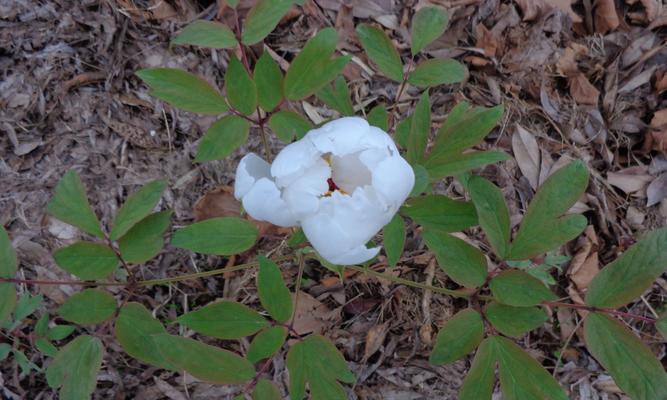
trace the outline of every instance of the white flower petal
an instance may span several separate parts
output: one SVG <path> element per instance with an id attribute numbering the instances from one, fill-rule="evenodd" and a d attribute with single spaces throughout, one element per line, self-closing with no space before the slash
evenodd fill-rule
<path id="1" fill-rule="evenodd" d="M 409 195 L 413 188 L 415 181 L 414 171 L 404 158 L 397 156 L 388 157 L 377 164 L 376 168 L 372 169 L 372 186 L 392 207 L 394 213 L 406 199 Z"/>
<path id="2" fill-rule="evenodd" d="M 254 153 L 249 153 L 241 159 L 236 171 L 234 190 L 235 197 L 239 200 L 249 191 L 256 181 L 262 178 L 270 178 L 270 165 L 264 160 Z"/>
<path id="3" fill-rule="evenodd" d="M 295 216 L 300 220 L 318 211 L 321 196 L 327 192 L 329 188 L 327 180 L 331 177 L 331 169 L 326 161 L 320 158 L 314 165 L 307 170 L 302 175 L 283 190 L 283 197 Z"/>
<path id="4" fill-rule="evenodd" d="M 272 175 L 275 179 L 278 186 L 282 188 L 290 184 L 301 176 L 307 169 L 312 167 L 320 158 L 322 154 L 317 150 L 309 140 L 299 140 L 288 145 L 279 152 L 272 164 L 270 170 Z"/>
<path id="5" fill-rule="evenodd" d="M 309 131 L 305 137 L 306 141 L 311 141 L 317 150 L 323 154 L 330 153 L 337 156 L 342 156 L 362 150 L 359 145 L 364 136 L 369 132 L 369 126 L 365 119 L 358 117 L 343 117 L 329 122 L 316 129 Z"/>
<path id="6" fill-rule="evenodd" d="M 365 148 L 371 148 L 375 149 L 388 150 L 389 155 L 398 155 L 399 152 L 393 140 L 386 132 L 379 128 L 374 126 L 369 126 L 368 133 L 361 139 L 360 145 Z"/>
<path id="7" fill-rule="evenodd" d="M 260 178 L 242 198 L 243 207 L 250 216 L 260 221 L 267 221 L 275 225 L 286 227 L 296 226 L 298 222 L 285 201 L 281 197 L 281 193 L 274 182 L 268 178 Z"/>
<path id="8" fill-rule="evenodd" d="M 372 176 L 370 171 L 360 159 L 360 153 L 353 153 L 340 157 L 336 156 L 332 157 L 332 178 L 336 185 L 348 193 L 352 193 L 357 187 L 361 187 L 372 184 Z"/>
<path id="9" fill-rule="evenodd" d="M 330 262 L 337 265 L 349 265 L 360 264 L 369 260 L 378 255 L 380 251 L 381 247 L 367 248 L 366 245 L 360 245 L 343 253 L 336 255 L 330 259 L 325 258 L 327 257 L 322 256 Z"/>

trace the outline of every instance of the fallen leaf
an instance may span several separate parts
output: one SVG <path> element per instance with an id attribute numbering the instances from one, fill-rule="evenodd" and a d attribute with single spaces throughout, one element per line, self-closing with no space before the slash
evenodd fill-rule
<path id="1" fill-rule="evenodd" d="M 493 32 L 489 30 L 485 27 L 483 23 L 478 23 L 475 28 L 476 38 L 476 43 L 475 47 L 482 49 L 487 57 L 495 57 L 498 46 L 498 41 Z"/>
<path id="2" fill-rule="evenodd" d="M 363 360 L 366 360 L 371 357 L 374 353 L 378 351 L 383 343 L 387 333 L 388 329 L 388 325 L 386 322 L 381 324 L 376 325 L 369 329 L 366 336 L 364 353 Z"/>
<path id="3" fill-rule="evenodd" d="M 578 23 L 582 22 L 582 18 L 572 10 L 572 4 L 577 0 L 516 0 L 516 2 L 519 6 L 523 14 L 523 21 L 530 21 L 554 9 L 558 9 L 569 15 L 574 23 Z"/>
<path id="4" fill-rule="evenodd" d="M 293 328 L 300 335 L 304 335 L 310 333 L 321 333 L 324 329 L 327 321 L 338 318 L 340 312 L 340 308 L 330 310 L 327 306 L 304 291 L 300 291 L 296 307 Z"/>
<path id="5" fill-rule="evenodd" d="M 570 263 L 568 270 L 568 275 L 570 279 L 576 286 L 579 291 L 583 291 L 587 289 L 590 283 L 599 271 L 598 249 L 599 245 L 597 237 L 593 226 L 589 225 L 586 229 L 583 236 L 578 239 L 576 252 Z"/>
<path id="6" fill-rule="evenodd" d="M 597 105 L 600 93 L 598 89 L 594 87 L 583 73 L 580 73 L 569 79 L 570 93 L 573 98 L 578 104 L 591 105 Z"/>
<path id="7" fill-rule="evenodd" d="M 594 20 L 596 32 L 603 34 L 616 29 L 619 25 L 619 18 L 616 9 L 614 0 L 598 0 L 596 3 Z"/>
<path id="8" fill-rule="evenodd" d="M 656 178 L 648 185 L 647 190 L 647 207 L 650 207 L 660 202 L 667 197 L 667 173 L 663 173 Z"/>
<path id="9" fill-rule="evenodd" d="M 512 149 L 519 168 L 530 184 L 535 191 L 539 185 L 540 165 L 540 152 L 538 144 L 533 135 L 521 126 L 517 124 L 515 133 L 512 137 Z"/>
<path id="10" fill-rule="evenodd" d="M 653 150 L 660 151 L 667 157 L 667 108 L 666 108 L 655 112 L 650 124 L 650 128 L 646 136 L 644 146 L 644 151 L 647 152 Z"/>
<path id="11" fill-rule="evenodd" d="M 608 183 L 620 189 L 627 194 L 635 193 L 644 189 L 653 179 L 651 175 L 647 173 L 647 167 L 631 167 L 614 172 L 609 172 L 607 175 L 607 179 Z"/>
<path id="12" fill-rule="evenodd" d="M 657 92 L 657 93 L 661 93 L 666 90 L 667 90 L 667 70 L 663 70 L 665 71 L 660 71 L 656 72 L 655 88 Z"/>

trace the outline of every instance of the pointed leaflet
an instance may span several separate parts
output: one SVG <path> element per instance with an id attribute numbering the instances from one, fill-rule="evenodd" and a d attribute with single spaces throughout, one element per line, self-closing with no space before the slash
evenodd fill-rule
<path id="1" fill-rule="evenodd" d="M 246 45 L 252 45 L 261 41 L 276 27 L 284 15 L 287 13 L 295 0 L 259 0 L 253 8 L 249 12 L 244 22 L 244 27 L 242 35 L 242 42 Z"/>
<path id="2" fill-rule="evenodd" d="M 170 225 L 172 211 L 164 211 L 152 214 L 142 220 L 129 230 L 119 241 L 119 246 L 122 257 L 126 262 L 137 264 L 143 263 L 153 258 L 160 252 L 164 245 L 164 239 L 163 235 Z"/>
<path id="3" fill-rule="evenodd" d="M 258 293 L 262 306 L 268 311 L 272 318 L 281 323 L 287 322 L 291 317 L 293 313 L 292 299 L 291 294 L 284 282 L 280 269 L 274 262 L 263 256 L 259 256 L 259 269 L 257 277 L 257 285 Z"/>
<path id="4" fill-rule="evenodd" d="M 16 253 L 12 246 L 11 241 L 4 227 L 0 225 L 0 277 L 5 278 L 13 278 L 17 270 L 18 263 Z M 16 289 L 13 283 L 5 282 L 0 284 L 0 324 L 10 317 L 16 303 Z"/>
<path id="5" fill-rule="evenodd" d="M 388 224 L 383 229 L 383 239 L 386 255 L 387 253 L 387 261 L 390 266 L 395 266 L 402 255 L 405 243 L 405 223 L 403 219 L 400 215 L 396 214 Z"/>
<path id="6" fill-rule="evenodd" d="M 436 165 L 431 165 L 427 170 L 432 179 L 439 179 L 448 176 L 455 176 L 484 166 L 490 164 L 507 160 L 511 158 L 507 153 L 500 151 L 473 151 L 456 155 L 451 155 L 445 162 L 440 162 Z M 426 164 L 429 164 L 427 160 Z"/>
<path id="7" fill-rule="evenodd" d="M 268 321 L 258 313 L 252 309 L 242 304 L 231 301 L 222 301 L 209 304 L 198 310 L 184 314 L 177 319 L 178 322 L 199 333 L 209 336 L 222 339 L 238 339 L 255 333 L 267 326 Z"/>
<path id="8" fill-rule="evenodd" d="M 452 59 L 442 58 L 430 59 L 419 63 L 415 69 L 411 71 L 408 77 L 408 82 L 413 85 L 422 88 L 427 88 L 441 85 L 461 82 L 466 78 L 467 70 L 465 66 L 457 61 Z"/>
<path id="9" fill-rule="evenodd" d="M 403 78 L 403 67 L 400 56 L 397 50 L 390 39 L 384 31 L 379 28 L 366 24 L 361 24 L 356 27 L 356 32 L 361 43 L 368 56 L 377 66 L 384 75 L 397 82 L 402 82 Z"/>
<path id="10" fill-rule="evenodd" d="M 87 289 L 75 294 L 67 299 L 67 301 L 60 306 L 57 311 L 58 315 L 64 320 L 82 325 L 90 325 L 103 322 L 111 317 L 116 310 L 116 299 L 108 292 L 97 289 Z"/>
<path id="11" fill-rule="evenodd" d="M 339 75 L 331 85 L 327 84 L 317 93 L 317 97 L 329 107 L 339 112 L 343 116 L 354 116 L 354 110 L 350 95 L 348 85 L 343 76 Z"/>
<path id="12" fill-rule="evenodd" d="M 182 70 L 169 68 L 153 68 L 137 71 L 135 74 L 145 82 L 151 89 L 150 94 L 178 108 L 195 113 L 210 115 L 216 115 L 228 111 L 228 107 L 224 99 L 215 88 L 212 87 L 206 80 Z"/>
<path id="13" fill-rule="evenodd" d="M 496 330 L 504 335 L 518 338 L 524 335 L 528 332 L 541 326 L 547 321 L 548 315 L 543 309 L 535 307 L 515 307 L 502 304 L 496 302 L 492 302 L 487 305 L 484 313 L 489 322 L 493 325 Z"/>
<path id="14" fill-rule="evenodd" d="M 541 281 L 524 271 L 513 270 L 509 270 L 501 273 L 490 281 L 489 286 L 493 295 L 498 302 L 511 306 L 524 307 L 536 305 L 546 301 L 552 301 L 559 298 L 547 288 Z"/>
<path id="15" fill-rule="evenodd" d="M 61 349 L 50 364 L 46 371 L 47 382 L 51 388 L 60 388 L 59 399 L 64 400 L 78 400 L 89 399 L 96 387 L 97 375 L 101 367 L 104 349 L 100 339 L 90 336 L 84 335 L 76 338 Z"/>
<path id="16" fill-rule="evenodd" d="M 440 268 L 453 280 L 459 284 L 466 287 L 475 288 L 484 284 L 488 273 L 486 259 L 481 251 L 463 240 L 443 232 L 433 231 L 425 229 L 422 236 L 429 249 L 435 254 Z"/>
<path id="17" fill-rule="evenodd" d="M 412 125 L 412 115 L 410 115 L 398 122 L 395 127 L 395 132 L 394 136 L 397 143 L 401 148 L 408 148 L 408 139 L 410 134 L 410 130 Z"/>
<path id="18" fill-rule="evenodd" d="M 618 308 L 639 297 L 667 268 L 667 228 L 663 228 L 647 234 L 615 260 L 604 268 L 595 277 L 589 287 L 586 297 L 586 303 L 591 306 L 600 307 Z"/>
<path id="19" fill-rule="evenodd" d="M 242 219 L 233 217 L 225 217 L 223 218 L 212 218 L 207 220 L 192 224 L 177 231 L 173 234 L 171 243 L 174 247 L 186 249 L 199 253 L 217 255 L 230 255 L 240 253 L 252 247 L 257 239 L 258 231 L 254 224 Z"/>
<path id="20" fill-rule="evenodd" d="M 257 103 L 257 89 L 254 82 L 242 64 L 235 56 L 231 56 L 229 62 L 225 76 L 225 91 L 230 105 L 242 114 L 249 115 L 256 111 Z"/>
<path id="21" fill-rule="evenodd" d="M 412 50 L 413 57 L 424 48 L 444 33 L 448 24 L 448 15 L 443 9 L 436 7 L 426 6 L 417 11 L 413 17 L 411 26 Z"/>
<path id="22" fill-rule="evenodd" d="M 527 354 L 518 346 L 504 337 L 496 336 L 488 338 L 494 345 L 499 365 L 499 372 L 502 392 L 505 400 L 567 400 L 568 396 L 563 389 L 547 371 L 534 359 Z"/>
<path id="23" fill-rule="evenodd" d="M 547 252 L 556 248 L 579 235 L 586 226 L 587 222 L 586 218 L 580 215 L 571 215 L 563 216 L 585 192 L 590 174 L 582 161 L 574 161 L 552 174 L 540 187 L 531 202 L 524 216 L 519 230 L 511 246 L 508 258 L 512 260 L 527 259 Z"/>
<path id="24" fill-rule="evenodd" d="M 380 103 L 375 106 L 368 112 L 367 117 L 368 122 L 371 126 L 375 126 L 381 129 L 386 132 L 388 129 L 388 115 L 385 103 Z"/>
<path id="25" fill-rule="evenodd" d="M 225 25 L 218 22 L 203 20 L 197 20 L 186 26 L 171 42 L 171 45 L 192 45 L 216 49 L 226 49 L 235 47 L 238 44 L 233 32 Z"/>
<path id="26" fill-rule="evenodd" d="M 117 212 L 111 232 L 110 236 L 112 240 L 118 240 L 137 223 L 149 215 L 154 209 L 161 197 L 166 187 L 166 182 L 163 180 L 155 180 L 145 185 L 128 197 L 123 205 Z"/>
<path id="27" fill-rule="evenodd" d="M 54 197 L 49 202 L 47 208 L 48 213 L 60 220 L 76 227 L 83 231 L 99 238 L 105 237 L 101 230 L 99 221 L 88 201 L 86 194 L 85 188 L 78 175 L 75 170 L 69 170 L 63 176 L 56 186 Z"/>
<path id="28" fill-rule="evenodd" d="M 489 242 L 498 256 L 504 258 L 509 251 L 510 237 L 510 221 L 509 212 L 503 194 L 499 188 L 489 181 L 480 177 L 472 177 L 469 181 L 468 188 L 472 201 L 475 206 L 480 224 Z"/>
<path id="29" fill-rule="evenodd" d="M 207 382 L 221 384 L 242 384 L 251 380 L 255 375 L 255 369 L 250 362 L 234 353 L 187 338 L 165 334 L 155 334 L 152 338 L 160 353 L 166 361 L 175 366 L 177 370 L 184 370 L 196 378 Z"/>
<path id="30" fill-rule="evenodd" d="M 491 400 L 492 396 L 495 376 L 496 360 L 493 343 L 487 337 L 479 346 L 471 366 L 466 376 L 462 386 L 459 392 L 459 400 Z"/>
<path id="31" fill-rule="evenodd" d="M 586 318 L 584 327 L 586 346 L 597 360 L 610 372 L 616 384 L 628 395 L 635 400 L 650 400 L 667 398 L 667 374 L 662 365 L 655 357 L 650 349 L 644 344 L 630 331 L 618 321 L 611 317 L 597 313 L 590 312 Z"/>
<path id="32" fill-rule="evenodd" d="M 429 362 L 434 365 L 439 365 L 448 364 L 458 360 L 474 350 L 479 345 L 483 338 L 484 334 L 484 323 L 480 313 L 470 308 L 461 311 L 448 320 L 438 333 L 434 347 L 429 359 Z"/>
<path id="33" fill-rule="evenodd" d="M 250 127 L 248 122 L 244 119 L 235 115 L 229 115 L 222 118 L 211 125 L 202 139 L 199 146 L 194 162 L 204 162 L 216 160 L 221 160 L 228 156 L 241 146 L 247 142 Z"/>
<path id="34" fill-rule="evenodd" d="M 260 379 L 257 383 L 253 392 L 252 396 L 253 400 L 281 400 L 282 396 L 280 391 L 271 381 L 264 379 Z"/>
<path id="35" fill-rule="evenodd" d="M 311 398 L 316 399 L 346 400 L 347 396 L 343 388 L 337 381 L 351 383 L 355 382 L 355 377 L 349 369 L 344 358 L 330 341 L 324 337 L 317 335 L 311 335 L 304 340 L 290 347 L 287 357 L 287 364 L 290 379 L 289 386 L 290 398 L 294 400 L 300 400 L 304 398 L 306 382 L 310 386 Z"/>
<path id="36" fill-rule="evenodd" d="M 475 209 L 472 203 L 452 200 L 445 196 L 439 195 L 428 195 L 409 200 L 408 203 L 401 208 L 401 214 L 410 218 L 418 224 L 430 229 L 445 232 L 457 232 L 477 224 L 477 217 Z"/>
<path id="37" fill-rule="evenodd" d="M 273 114 L 270 118 L 268 124 L 271 129 L 277 137 L 286 143 L 290 143 L 294 138 L 301 139 L 313 127 L 310 122 L 299 114 L 291 111 L 282 110 Z"/>
<path id="38" fill-rule="evenodd" d="M 283 76 L 279 66 L 266 50 L 260 57 L 254 67 L 253 78 L 257 87 L 258 103 L 265 111 L 270 112 L 279 105 L 283 98 Z"/>
<path id="39" fill-rule="evenodd" d="M 95 243 L 81 241 L 57 250 L 53 254 L 56 264 L 64 270 L 84 280 L 92 280 L 105 278 L 112 274 L 120 263 L 114 251 L 106 245 Z"/>
<path id="40" fill-rule="evenodd" d="M 429 96 L 428 91 L 425 91 L 420 98 L 411 117 L 410 133 L 409 133 L 407 145 L 407 160 L 412 164 L 418 163 L 422 160 L 427 144 L 430 131 L 431 118 Z"/>
<path id="41" fill-rule="evenodd" d="M 141 361 L 157 367 L 174 370 L 175 366 L 167 362 L 159 351 L 157 345 L 153 339 L 153 335 L 168 333 L 161 323 L 155 319 L 152 315 L 142 304 L 131 302 L 123 306 L 115 322 L 114 332 L 117 339 L 123 349 L 128 355 Z"/>
<path id="42" fill-rule="evenodd" d="M 430 181 L 430 177 L 428 172 L 423 166 L 418 164 L 411 165 L 415 176 L 415 182 L 412 190 L 409 196 L 412 197 L 416 197 L 423 193 L 428 189 Z"/>
<path id="43" fill-rule="evenodd" d="M 350 56 L 337 57 L 333 59 L 331 57 L 335 50 L 338 38 L 336 31 L 332 28 L 324 28 L 307 42 L 301 51 L 291 63 L 285 78 L 284 87 L 286 97 L 290 100 L 299 100 L 314 94 L 338 75 L 349 60 Z"/>
<path id="44" fill-rule="evenodd" d="M 253 339 L 248 349 L 246 356 L 250 362 L 255 363 L 263 359 L 269 358 L 279 351 L 285 342 L 287 335 L 287 329 L 282 326 L 274 326 L 266 329 L 257 334 Z"/>

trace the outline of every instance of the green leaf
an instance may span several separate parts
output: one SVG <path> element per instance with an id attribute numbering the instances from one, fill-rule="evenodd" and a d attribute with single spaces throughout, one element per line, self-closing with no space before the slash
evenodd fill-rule
<path id="1" fill-rule="evenodd" d="M 344 77 L 339 75 L 332 85 L 326 85 L 317 93 L 317 97 L 329 107 L 339 112 L 343 116 L 354 116 L 354 110 L 350 95 L 349 89 Z"/>
<path id="2" fill-rule="evenodd" d="M 278 352 L 285 342 L 287 335 L 287 328 L 280 326 L 274 326 L 266 329 L 257 334 L 253 339 L 247 351 L 247 357 L 250 362 L 255 363 L 263 359 L 266 359 L 271 357 Z"/>
<path id="3" fill-rule="evenodd" d="M 430 132 L 431 117 L 429 97 L 428 91 L 425 91 L 418 102 L 412 115 L 411 122 L 410 131 L 407 144 L 407 160 L 412 164 L 418 163 L 423 159 Z"/>
<path id="4" fill-rule="evenodd" d="M 400 147 L 407 148 L 412 124 L 412 114 L 404 119 L 398 122 L 395 129 L 395 136 L 396 140 Z"/>
<path id="5" fill-rule="evenodd" d="M 34 343 L 39 352 L 47 356 L 52 357 L 56 357 L 58 350 L 51 342 L 44 338 L 36 338 Z"/>
<path id="6" fill-rule="evenodd" d="M 415 69 L 411 71 L 408 77 L 408 82 L 413 85 L 422 88 L 427 88 L 442 85 L 462 82 L 466 78 L 467 70 L 464 65 L 455 60 L 446 58 L 440 58 L 438 59 L 430 59 L 419 63 Z"/>
<path id="7" fill-rule="evenodd" d="M 400 215 L 396 214 L 388 224 L 383 229 L 383 234 L 385 251 L 387 255 L 388 264 L 391 266 L 395 266 L 402 255 L 405 244 L 406 237 L 405 228 L 405 223 L 403 219 Z"/>
<path id="8" fill-rule="evenodd" d="M 43 303 L 43 298 L 42 294 L 33 296 L 26 292 L 21 295 L 16 305 L 14 313 L 14 323 L 8 330 L 10 332 L 15 329 L 21 324 L 22 320 L 34 313 Z"/>
<path id="9" fill-rule="evenodd" d="M 307 239 L 304 232 L 303 233 L 303 229 L 299 228 L 296 232 L 294 232 L 287 242 L 288 246 L 293 247 L 291 248 L 296 248 L 303 244 L 307 242 Z"/>
<path id="10" fill-rule="evenodd" d="M 608 316 L 592 312 L 585 318 L 584 331 L 586 346 L 603 367 L 610 372 L 615 382 L 627 395 L 636 400 L 650 400 L 667 398 L 667 375 L 662 364 L 655 357 L 651 350 L 620 322 Z"/>
<path id="11" fill-rule="evenodd" d="M 162 211 L 148 216 L 132 227 L 119 241 L 119 246 L 122 257 L 126 262 L 137 264 L 143 263 L 153 258 L 160 252 L 164 245 L 164 239 L 163 235 L 170 225 L 172 211 Z"/>
<path id="12" fill-rule="evenodd" d="M 75 331 L 75 327 L 70 325 L 56 325 L 56 326 L 49 328 L 46 335 L 49 340 L 57 341 L 65 339 Z"/>
<path id="13" fill-rule="evenodd" d="M 222 118 L 211 125 L 202 139 L 200 144 L 194 161 L 199 163 L 216 160 L 221 160 L 230 155 L 241 146 L 247 142 L 250 126 L 246 120 L 236 115 L 229 115 Z"/>
<path id="14" fill-rule="evenodd" d="M 48 329 L 49 316 L 48 313 L 44 313 L 37 321 L 35 324 L 34 331 L 34 336 L 37 337 L 45 337 Z"/>
<path id="15" fill-rule="evenodd" d="M 175 247 L 185 249 L 204 254 L 221 255 L 231 255 L 240 253 L 251 248 L 254 244 L 258 235 L 258 230 L 253 224 L 243 219 L 232 217 L 225 217 L 223 218 L 214 218 L 192 224 L 177 231 L 173 234 L 171 244 Z"/>
<path id="16" fill-rule="evenodd" d="M 207 81 L 195 75 L 179 69 L 167 68 L 152 68 L 137 71 L 136 75 L 144 81 L 151 89 L 151 95 L 152 95 L 178 108 L 195 113 L 209 115 L 217 115 L 225 112 L 229 109 L 224 99 L 214 87 L 210 85 Z"/>
<path id="17" fill-rule="evenodd" d="M 434 365 L 443 365 L 455 362 L 474 350 L 479 345 L 483 338 L 484 334 L 484 323 L 481 315 L 470 307 L 459 312 L 447 321 L 438 334 L 436 338 L 436 342 L 429 358 L 429 362 Z"/>
<path id="18" fill-rule="evenodd" d="M 429 249 L 435 254 L 440 268 L 453 280 L 459 284 L 466 287 L 475 288 L 484 284 L 488 273 L 486 259 L 481 251 L 463 240 L 443 232 L 429 230 L 425 229 L 422 236 Z"/>
<path id="19" fill-rule="evenodd" d="M 485 315 L 498 332 L 504 335 L 518 338 L 524 335 L 528 332 L 541 326 L 547 321 L 548 316 L 543 309 L 535 307 L 515 307 L 502 304 L 495 302 L 491 302 L 486 306 Z"/>
<path id="20" fill-rule="evenodd" d="M 562 388 L 550 374 L 534 359 L 527 354 L 518 346 L 504 337 L 495 336 L 488 339 L 495 344 L 495 353 L 498 357 L 501 388 L 505 400 L 567 400 L 568 396 Z"/>
<path id="21" fill-rule="evenodd" d="M 60 350 L 48 367 L 46 371 L 47 382 L 51 388 L 60 388 L 59 399 L 64 400 L 78 400 L 89 399 L 96 387 L 97 375 L 101 368 L 104 349 L 101 341 L 97 338 L 83 334 L 73 340 Z"/>
<path id="22" fill-rule="evenodd" d="M 388 114 L 385 103 L 380 103 L 375 106 L 371 109 L 367 115 L 367 121 L 371 126 L 375 126 L 381 129 L 386 132 L 388 129 Z"/>
<path id="23" fill-rule="evenodd" d="M 143 305 L 135 302 L 129 302 L 121 308 L 119 315 L 115 322 L 114 332 L 117 339 L 124 351 L 132 357 L 148 364 L 158 367 L 173 370 L 177 368 L 167 361 L 159 351 L 157 344 L 153 339 L 153 335 L 166 334 L 167 332 L 163 325 L 157 320 L 152 315 Z"/>
<path id="24" fill-rule="evenodd" d="M 439 37 L 445 32 L 448 24 L 448 14 L 442 9 L 438 7 L 423 7 L 413 15 L 411 28 L 412 48 L 412 55 L 414 56 Z"/>
<path id="25" fill-rule="evenodd" d="M 0 277 L 5 278 L 13 278 L 17 270 L 18 263 L 16 253 L 13 247 L 10 239 L 5 229 L 0 224 Z M 16 289 L 14 284 L 9 282 L 0 283 L 0 324 L 4 321 L 9 318 L 14 309 L 16 302 Z"/>
<path id="26" fill-rule="evenodd" d="M 265 379 L 260 379 L 257 383 L 253 392 L 252 396 L 253 400 L 280 400 L 283 398 L 280 391 L 272 382 Z"/>
<path id="27" fill-rule="evenodd" d="M 57 312 L 62 319 L 82 325 L 91 325 L 103 322 L 111 317 L 116 312 L 116 299 L 108 292 L 97 289 L 85 289 L 73 295 L 64 303 L 58 308 Z"/>
<path id="28" fill-rule="evenodd" d="M 390 39 L 384 31 L 376 27 L 366 24 L 359 24 L 356 28 L 356 32 L 361 43 L 368 56 L 377 66 L 384 75 L 397 82 L 402 82 L 403 78 L 403 67 L 400 56 L 397 50 Z"/>
<path id="29" fill-rule="evenodd" d="M 218 49 L 226 49 L 235 47 L 238 43 L 233 32 L 226 25 L 216 22 L 204 20 L 197 20 L 186 26 L 171 42 L 171 45 L 192 45 L 209 48 Z"/>
<path id="30" fill-rule="evenodd" d="M 277 62 L 273 59 L 269 53 L 264 51 L 255 65 L 253 76 L 257 88 L 258 100 L 259 104 L 265 111 L 269 112 L 275 109 L 280 103 L 284 97 L 283 90 L 283 75 Z"/>
<path id="31" fill-rule="evenodd" d="M 133 226 L 146 217 L 151 213 L 159 201 L 166 187 L 166 182 L 163 180 L 155 180 L 145 185 L 128 197 L 123 205 L 117 212 L 111 232 L 110 236 L 112 240 L 117 240 L 130 230 Z"/>
<path id="32" fill-rule="evenodd" d="M 412 165 L 413 171 L 415 175 L 415 183 L 411 192 L 409 196 L 414 197 L 418 196 L 426 191 L 429 185 L 430 181 L 430 177 L 428 172 L 423 166 L 418 164 Z"/>
<path id="33" fill-rule="evenodd" d="M 222 339 L 238 339 L 255 333 L 267 326 L 268 321 L 258 313 L 245 305 L 231 301 L 222 301 L 209 304 L 199 310 L 187 313 L 181 316 L 176 321 L 199 333 L 209 336 Z"/>
<path id="34" fill-rule="evenodd" d="M 290 319 L 293 313 L 292 299 L 291 294 L 284 282 L 280 269 L 274 262 L 263 256 L 259 256 L 259 269 L 257 277 L 257 289 L 261 304 L 268 311 L 272 318 L 279 322 L 284 323 Z"/>
<path id="35" fill-rule="evenodd" d="M 655 280 L 667 269 L 667 228 L 662 228 L 644 236 L 639 242 L 632 246 L 619 257 L 600 271 L 590 284 L 586 297 L 586 303 L 591 306 L 598 307 L 618 308 L 637 298 L 652 285 Z"/>
<path id="36" fill-rule="evenodd" d="M 54 196 L 47 205 L 47 209 L 48 213 L 60 220 L 76 227 L 83 231 L 99 238 L 105 237 L 101 230 L 99 221 L 88 201 L 85 188 L 78 174 L 73 170 L 69 170 L 63 176 L 56 186 Z"/>
<path id="37" fill-rule="evenodd" d="M 468 188 L 472 201 L 475 206 L 480 224 L 489 242 L 498 256 L 502 259 L 506 256 L 509 250 L 510 240 L 510 221 L 509 212 L 503 194 L 499 188 L 489 181 L 480 177 L 472 177 L 469 181 Z"/>
<path id="38" fill-rule="evenodd" d="M 346 400 L 347 396 L 343 388 L 337 381 L 348 383 L 353 383 L 356 379 L 349 369 L 343 357 L 329 340 L 319 335 L 311 335 L 302 341 L 290 347 L 287 357 L 287 365 L 289 372 L 289 391 L 291 400 L 300 400 L 304 398 L 306 382 L 309 385 L 312 399 Z"/>
<path id="39" fill-rule="evenodd" d="M 102 244 L 81 241 L 55 251 L 53 255 L 57 265 L 66 271 L 84 280 L 92 280 L 105 278 L 112 274 L 116 269 L 119 264 L 119 260 L 113 250 L 107 246 Z"/>
<path id="40" fill-rule="evenodd" d="M 12 350 L 12 346 L 7 343 L 0 343 L 0 362 L 4 361 Z"/>
<path id="41" fill-rule="evenodd" d="M 478 108 L 470 109 L 466 102 L 461 102 L 452 110 L 443 124 L 438 131 L 433 148 L 427 158 L 425 165 L 427 169 L 431 166 L 437 165 L 446 162 L 453 156 L 457 156 L 463 151 L 480 143 L 496 125 L 504 113 L 504 107 L 501 105 L 491 108 Z"/>
<path id="42" fill-rule="evenodd" d="M 656 329 L 663 337 L 667 339 L 667 314 L 663 313 L 660 317 L 656 322 L 655 325 Z"/>
<path id="43" fill-rule="evenodd" d="M 238 6 L 239 0 L 224 0 L 228 6 L 232 8 L 236 8 Z"/>
<path id="44" fill-rule="evenodd" d="M 285 78 L 284 87 L 286 97 L 290 100 L 299 100 L 307 97 L 315 93 L 337 76 L 352 57 L 344 56 L 330 59 L 335 50 L 338 38 L 336 31 L 332 28 L 326 28 L 321 30 L 305 44 L 302 50 L 291 63 Z"/>
<path id="45" fill-rule="evenodd" d="M 585 228 L 587 224 L 587 219 L 580 215 L 569 215 L 563 216 L 585 192 L 588 183 L 589 173 L 584 163 L 580 161 L 574 161 L 552 174 L 540 187 L 531 202 L 524 216 L 519 230 L 511 246 L 508 258 L 512 260 L 528 259 L 547 252 L 578 236 Z"/>
<path id="46" fill-rule="evenodd" d="M 452 200 L 445 196 L 439 195 L 429 195 L 411 199 L 401 209 L 401 213 L 426 228 L 446 232 L 455 232 L 460 231 L 477 224 L 477 217 L 475 209 L 472 203 Z"/>
<path id="47" fill-rule="evenodd" d="M 447 160 L 435 162 L 430 159 L 425 160 L 425 165 L 432 180 L 440 179 L 447 176 L 453 176 L 470 171 L 474 169 L 482 167 L 486 165 L 511 159 L 507 153 L 500 151 L 475 151 L 456 155 L 451 155 Z"/>
<path id="48" fill-rule="evenodd" d="M 229 62 L 225 76 L 225 89 L 228 100 L 231 106 L 244 115 L 250 115 L 256 111 L 257 104 L 257 89 L 254 82 L 242 64 L 235 56 L 231 56 Z"/>
<path id="49" fill-rule="evenodd" d="M 301 139 L 313 127 L 311 123 L 299 114 L 291 111 L 282 110 L 275 113 L 270 117 L 268 124 L 270 128 L 279 139 L 286 143 L 290 143 L 294 138 Z"/>
<path id="50" fill-rule="evenodd" d="M 259 0 L 253 8 L 249 12 L 245 20 L 242 38 L 242 43 L 246 45 L 253 45 L 263 40 L 268 34 L 274 30 L 284 15 L 287 13 L 294 2 L 293 0 Z"/>
<path id="51" fill-rule="evenodd" d="M 479 346 L 474 359 L 461 388 L 459 392 L 459 400 L 489 400 L 492 398 L 496 365 L 496 357 L 494 353 L 494 346 L 490 339 L 485 339 Z"/>
<path id="52" fill-rule="evenodd" d="M 494 297 L 500 303 L 512 306 L 523 307 L 533 306 L 543 302 L 556 300 L 557 296 L 550 291 L 541 281 L 526 272 L 515 270 L 508 270 L 498 275 L 490 281 L 489 286 Z"/>
<path id="53" fill-rule="evenodd" d="M 219 384 L 242 384 L 251 380 L 255 375 L 255 370 L 252 364 L 246 359 L 241 357 L 234 353 L 187 338 L 165 334 L 154 334 L 153 339 L 163 357 L 171 364 L 175 365 L 177 370 L 184 370 L 196 378 L 207 382 Z"/>

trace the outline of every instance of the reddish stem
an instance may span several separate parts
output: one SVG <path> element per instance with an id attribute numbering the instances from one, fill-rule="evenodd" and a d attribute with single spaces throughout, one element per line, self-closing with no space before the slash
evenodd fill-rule
<path id="1" fill-rule="evenodd" d="M 599 312 L 617 316 L 641 321 L 653 324 L 656 323 L 656 319 L 639 315 L 607 308 L 600 308 L 586 305 L 582 304 L 568 303 L 553 301 L 547 301 L 542 303 L 547 306 L 570 308 L 583 310 L 591 312 Z"/>

